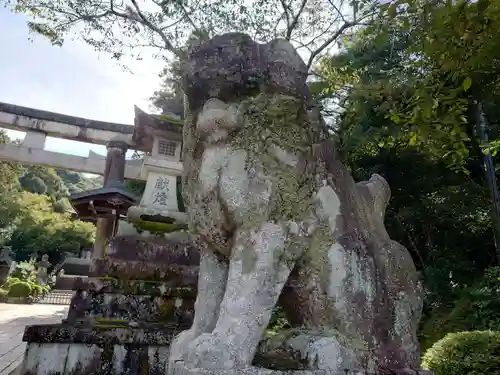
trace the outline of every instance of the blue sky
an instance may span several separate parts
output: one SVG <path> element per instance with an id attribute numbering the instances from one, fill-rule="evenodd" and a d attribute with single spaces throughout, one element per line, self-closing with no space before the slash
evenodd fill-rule
<path id="1" fill-rule="evenodd" d="M 63 47 L 55 47 L 39 36 L 34 36 L 34 41 L 29 41 L 30 35 L 27 28 L 25 16 L 11 13 L 0 6 L 0 51 L 2 51 L 0 62 L 0 101 L 18 105 L 98 120 L 133 124 L 133 108 L 135 104 L 147 111 L 149 106 L 148 98 L 158 87 L 160 82 L 158 75 L 164 63 L 157 60 L 145 58 L 141 61 L 125 61 L 133 73 L 126 72 L 105 54 L 100 54 L 81 42 L 68 40 Z M 105 147 L 52 138 L 48 138 L 45 149 L 76 155 L 87 156 L 90 149 L 101 154 L 105 154 Z M 23 133 L 9 131 L 10 136 L 23 137 Z"/>

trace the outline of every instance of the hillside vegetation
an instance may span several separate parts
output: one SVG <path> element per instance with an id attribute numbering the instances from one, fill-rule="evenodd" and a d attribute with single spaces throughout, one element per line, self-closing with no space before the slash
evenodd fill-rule
<path id="1" fill-rule="evenodd" d="M 20 261 L 29 259 L 30 255 L 35 252 L 39 254 L 48 254 L 52 264 L 56 264 L 64 253 L 79 254 L 80 250 L 91 246 L 93 242 L 95 229 L 93 224 L 71 219 L 72 209 L 67 197 L 73 193 L 102 186 L 102 177 L 89 178 L 80 173 L 38 166 L 28 166 L 15 163 L 0 161 L 0 245 L 11 247 L 16 260 Z M 4 132 L 0 131 L 0 142 L 11 142 Z"/>

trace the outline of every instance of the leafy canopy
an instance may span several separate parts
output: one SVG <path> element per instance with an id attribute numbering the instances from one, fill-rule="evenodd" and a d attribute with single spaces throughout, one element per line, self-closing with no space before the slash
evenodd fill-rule
<path id="1" fill-rule="evenodd" d="M 247 0 L 243 2 L 236 0 L 219 1 L 209 0 L 104 0 L 0 0 L 11 10 L 28 14 L 33 18 L 28 24 L 31 31 L 46 36 L 54 45 L 62 45 L 69 33 L 77 36 L 98 50 L 109 52 L 114 59 L 119 59 L 129 51 L 140 58 L 144 47 L 152 47 L 163 57 L 170 55 L 182 56 L 182 49 L 194 39 L 204 39 L 220 33 L 239 31 L 248 33 L 261 42 L 268 41 L 276 37 L 283 37 L 293 42 L 305 54 L 309 67 L 328 48 L 338 41 L 345 31 L 360 25 L 374 16 L 378 2 L 373 0 Z"/>

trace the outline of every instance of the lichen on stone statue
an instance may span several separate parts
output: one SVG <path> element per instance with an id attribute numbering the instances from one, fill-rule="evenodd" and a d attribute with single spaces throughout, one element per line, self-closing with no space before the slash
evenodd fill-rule
<path id="1" fill-rule="evenodd" d="M 383 220 L 390 193 L 387 182 L 376 174 L 367 182 L 356 183 L 335 155 L 335 151 L 327 137 L 328 131 L 307 91 L 307 68 L 289 42 L 278 39 L 262 46 L 245 34 L 233 33 L 219 36 L 192 49 L 185 63 L 184 86 L 187 113 L 183 136 L 184 190 L 189 226 L 203 244 L 194 321 L 191 328 L 177 336 L 171 346 L 169 373 L 178 374 L 246 371 L 259 366 L 258 357 L 272 363 L 273 356 L 288 357 L 291 363 L 302 363 L 294 369 L 327 370 L 332 374 L 345 374 L 345 370 L 375 372 L 386 367 L 401 373 L 420 364 L 416 333 L 422 305 L 421 288 L 411 256 L 403 246 L 391 240 L 385 229 Z M 262 339 L 274 308 L 278 303 L 283 307 L 292 328 L 268 341 Z"/>

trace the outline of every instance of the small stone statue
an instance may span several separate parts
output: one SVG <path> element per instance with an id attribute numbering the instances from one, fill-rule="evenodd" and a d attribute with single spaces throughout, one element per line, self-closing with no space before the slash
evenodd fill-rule
<path id="1" fill-rule="evenodd" d="M 13 260 L 11 256 L 11 248 L 9 247 L 3 247 L 3 248 L 0 253 L 0 286 L 4 284 L 8 277 L 12 269 Z"/>
<path id="2" fill-rule="evenodd" d="M 36 252 L 34 252 L 30 254 L 30 262 L 36 262 L 38 255 L 38 253 Z"/>
<path id="3" fill-rule="evenodd" d="M 38 284 L 43 285 L 47 284 L 48 280 L 48 268 L 51 264 L 48 260 L 48 255 L 44 254 L 42 257 L 41 261 L 37 263 L 37 266 L 36 281 Z"/>

